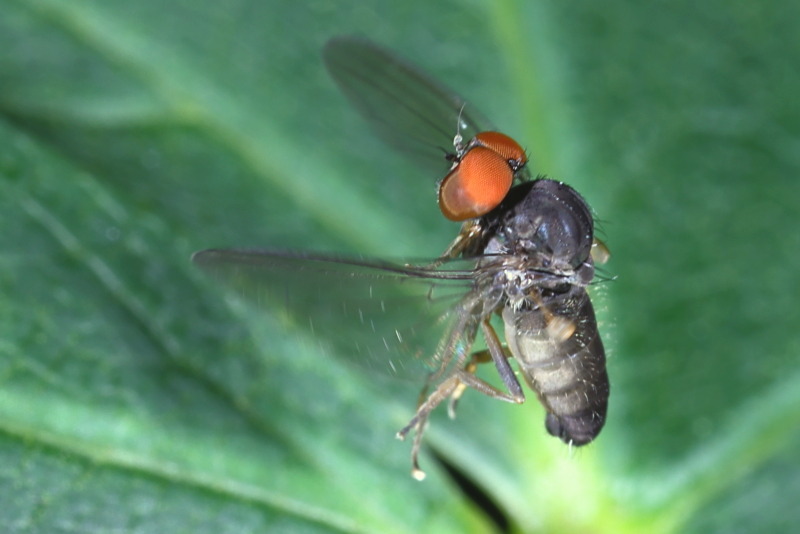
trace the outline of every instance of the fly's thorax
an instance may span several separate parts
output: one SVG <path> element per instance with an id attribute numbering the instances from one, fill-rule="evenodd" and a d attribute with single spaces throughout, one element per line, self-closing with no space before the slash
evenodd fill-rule
<path id="1" fill-rule="evenodd" d="M 541 260 L 541 255 L 535 254 L 530 256 L 493 253 L 483 257 L 477 264 L 479 275 L 476 281 L 476 291 L 482 294 L 485 301 L 491 301 L 493 307 L 505 306 L 514 310 L 535 308 L 542 298 L 551 299 L 568 292 L 574 287 L 584 287 L 590 283 L 594 275 L 594 266 L 590 257 L 575 270 L 570 265 L 556 270 L 546 268 Z M 493 249 L 491 243 L 487 250 Z"/>
<path id="2" fill-rule="evenodd" d="M 530 286 L 526 272 L 514 267 L 517 258 L 505 255 L 489 255 L 483 257 L 478 261 L 476 271 L 477 275 L 475 282 L 473 293 L 480 296 L 483 303 L 483 312 L 484 316 L 490 315 L 499 308 L 506 305 L 510 300 L 509 292 L 513 295 L 518 292 L 515 288 L 522 285 Z"/>
<path id="3" fill-rule="evenodd" d="M 519 185 L 511 190 L 503 203 L 486 217 L 485 225 L 493 229 L 492 236 L 487 242 L 486 253 L 502 253 L 528 257 L 530 268 L 550 271 L 554 273 L 568 276 L 589 260 L 593 239 L 593 220 L 588 206 L 582 197 L 570 186 L 553 180 L 541 179 Z"/>
<path id="4" fill-rule="evenodd" d="M 514 268 L 510 268 L 498 273 L 496 280 L 496 285 L 502 285 L 507 306 L 517 309 L 524 305 L 527 300 L 527 296 L 532 287 L 539 283 L 537 273 L 526 269 Z"/>

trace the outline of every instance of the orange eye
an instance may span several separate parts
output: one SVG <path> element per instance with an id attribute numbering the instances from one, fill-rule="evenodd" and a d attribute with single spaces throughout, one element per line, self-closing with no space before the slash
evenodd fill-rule
<path id="1" fill-rule="evenodd" d="M 499 132 L 488 131 L 479 133 L 475 137 L 475 141 L 481 146 L 487 147 L 497 153 L 506 161 L 513 162 L 512 166 L 514 170 L 517 170 L 528 161 L 524 150 L 515 140 L 508 136 Z"/>
<path id="2" fill-rule="evenodd" d="M 512 185 L 514 172 L 505 157 L 489 148 L 477 146 L 468 151 L 457 165 L 442 181 L 439 188 L 439 205 L 444 216 L 453 221 L 461 221 L 486 214 L 502 202 Z"/>

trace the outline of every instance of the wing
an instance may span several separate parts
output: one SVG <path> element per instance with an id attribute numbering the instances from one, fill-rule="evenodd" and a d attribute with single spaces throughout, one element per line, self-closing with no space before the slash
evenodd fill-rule
<path id="1" fill-rule="evenodd" d="M 440 173 L 431 175 L 439 180 L 450 165 L 444 154 L 453 152 L 453 140 L 458 130 L 466 141 L 480 132 L 493 129 L 487 119 L 470 103 L 432 78 L 390 52 L 366 40 L 350 37 L 338 37 L 328 41 L 323 51 L 324 62 L 330 74 L 352 104 L 368 121 L 377 134 L 389 144 L 407 153 L 427 170 Z"/>
<path id="2" fill-rule="evenodd" d="M 406 377 L 421 377 L 437 371 L 440 376 L 468 356 L 478 323 L 471 313 L 478 301 L 471 297 L 474 261 L 451 262 L 440 268 L 413 266 L 382 261 L 281 251 L 224 249 L 199 251 L 192 258 L 195 263 L 261 307 L 281 314 L 287 322 L 287 330 L 298 330 L 312 336 L 323 352 L 352 361 L 359 365 Z"/>

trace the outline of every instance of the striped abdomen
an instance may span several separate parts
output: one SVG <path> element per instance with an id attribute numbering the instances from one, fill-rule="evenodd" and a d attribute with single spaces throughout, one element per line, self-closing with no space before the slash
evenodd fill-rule
<path id="1" fill-rule="evenodd" d="M 590 442 L 599 434 L 605 421 L 609 391 L 609 383 L 606 370 L 604 349 L 597 328 L 596 318 L 586 290 L 580 286 L 571 286 L 566 292 L 554 294 L 545 290 L 535 290 L 538 294 L 532 301 L 541 304 L 524 306 L 516 310 L 509 306 L 504 309 L 505 334 L 508 346 L 518 363 L 519 368 L 529 386 L 535 391 L 547 411 L 546 427 L 549 433 L 572 445 L 582 445 Z"/>

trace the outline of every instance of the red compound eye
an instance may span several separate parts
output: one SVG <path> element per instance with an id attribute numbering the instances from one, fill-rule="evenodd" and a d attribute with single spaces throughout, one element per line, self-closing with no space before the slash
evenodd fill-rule
<path id="1" fill-rule="evenodd" d="M 439 189 L 439 205 L 442 212 L 449 220 L 461 221 L 486 214 L 502 202 L 509 190 L 513 181 L 514 171 L 505 157 L 492 149 L 481 146 L 475 146 L 467 152 L 441 183 Z"/>
<path id="2" fill-rule="evenodd" d="M 450 220 L 460 221 L 484 215 L 499 205 L 505 197 L 511 187 L 515 172 L 527 163 L 527 156 L 521 146 L 511 137 L 498 132 L 487 131 L 478 133 L 470 143 L 466 151 L 456 165 L 442 181 L 439 188 L 439 205 L 443 214 Z"/>
<path id="3" fill-rule="evenodd" d="M 508 136 L 499 132 L 488 131 L 479 133 L 475 136 L 474 141 L 477 145 L 483 146 L 492 150 L 498 154 L 510 164 L 515 172 L 527 162 L 527 157 L 524 150 L 515 140 Z"/>

